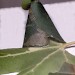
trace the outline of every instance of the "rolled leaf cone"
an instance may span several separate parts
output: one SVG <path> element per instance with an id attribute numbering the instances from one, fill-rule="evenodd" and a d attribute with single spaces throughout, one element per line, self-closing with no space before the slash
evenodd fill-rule
<path id="1" fill-rule="evenodd" d="M 31 10 L 33 11 L 31 11 L 33 15 L 33 18 L 32 18 L 38 27 L 47 33 L 49 37 L 55 38 L 56 40 L 60 42 L 65 43 L 65 42 L 59 33 L 51 19 L 43 6 L 40 2 L 32 2 L 31 5 Z"/>
<path id="2" fill-rule="evenodd" d="M 65 42 L 60 35 L 54 25 L 52 21 L 46 11 L 41 3 L 39 2 L 34 1 L 34 2 L 31 3 L 31 7 L 30 7 L 28 19 L 27 23 L 26 32 L 24 43 L 24 46 L 43 46 L 48 44 L 48 37 L 47 36 L 54 38 L 60 42 L 64 42 L 63 43 Z"/>
<path id="3" fill-rule="evenodd" d="M 49 38 L 48 38 L 46 33 L 37 26 L 33 20 L 33 16 L 32 13 L 29 13 L 28 19 L 27 23 L 25 36 L 24 43 L 24 47 L 27 46 L 38 46 L 36 47 L 40 46 L 44 46 L 48 44 L 49 40 Z M 29 11 L 31 11 L 30 9 Z"/>

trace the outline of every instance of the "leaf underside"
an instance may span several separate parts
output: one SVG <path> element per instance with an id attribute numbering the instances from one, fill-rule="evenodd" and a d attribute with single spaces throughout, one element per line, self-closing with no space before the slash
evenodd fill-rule
<path id="1" fill-rule="evenodd" d="M 34 47 L 19 49 L 0 50 L 0 74 L 3 74 L 15 72 L 21 72 L 17 75 L 48 75 L 50 73 L 55 74 L 53 73 L 58 73 L 59 75 L 59 72 L 65 62 L 68 64 L 70 64 L 74 65 L 75 63 L 75 56 L 74 56 L 70 54 L 66 51 L 64 49 L 64 53 L 62 49 L 61 50 L 61 45 L 63 44 L 54 41 L 50 41 L 50 45 L 42 47 Z"/>
<path id="2" fill-rule="evenodd" d="M 57 75 L 55 74 L 59 75 L 63 75 L 61 74 L 68 75 L 75 74 L 74 69 L 75 71 L 74 66 L 75 63 L 70 63 L 73 62 L 75 62 L 75 57 L 75 56 L 73 56 L 70 54 L 68 52 L 66 53 L 64 53 L 60 50 L 59 49 L 51 53 L 47 56 L 40 62 L 37 64 L 32 68 L 28 71 L 26 72 L 24 71 L 19 74 L 20 75 L 46 75 L 51 74 L 49 75 L 53 74 Z M 68 53 L 69 57 L 71 58 L 74 57 L 74 59 L 72 60 L 71 60 L 67 57 L 67 53 Z M 64 67 L 63 63 L 64 65 L 66 61 L 66 65 Z M 70 60 L 71 62 L 70 62 L 66 60 Z M 66 51 L 65 50 L 65 52 L 66 52 Z M 71 56 L 72 57 L 70 57 L 70 56 Z"/>

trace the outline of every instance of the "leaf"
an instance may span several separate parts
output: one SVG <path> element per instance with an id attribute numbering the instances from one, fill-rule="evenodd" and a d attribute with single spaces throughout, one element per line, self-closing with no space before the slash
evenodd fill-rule
<path id="1" fill-rule="evenodd" d="M 19 49 L 11 49 L 11 52 L 9 48 L 9 50 L 0 50 L 0 74 L 15 72 L 20 72 L 19 75 L 48 75 L 48 73 L 54 73 L 59 72 L 62 67 L 62 66 L 65 62 L 71 64 L 75 64 L 74 59 L 75 61 L 75 56 L 72 55 L 68 53 L 67 55 L 67 51 L 66 51 L 62 48 L 63 44 L 61 43 L 56 42 L 54 41 L 50 41 L 51 47 L 50 45 L 42 47 L 34 47 Z M 69 59 L 73 57 L 73 60 Z M 74 63 L 71 63 L 72 62 Z"/>
<path id="2" fill-rule="evenodd" d="M 24 74 L 22 75 L 48 75 L 48 74 L 50 71 L 54 73 L 55 72 L 59 71 L 61 66 L 62 66 L 65 60 L 63 55 L 62 52 L 63 51 L 56 51 L 46 57 L 33 68 L 31 70 Z M 23 74 L 18 74 L 21 75 Z M 58 53 L 58 57 L 57 55 Z M 55 59 L 55 57 L 56 57 L 56 58 Z M 59 57 L 60 57 L 60 58 L 59 59 Z"/>
<path id="3" fill-rule="evenodd" d="M 32 13 L 32 17 L 31 20 L 33 20 L 38 27 L 47 33 L 50 37 L 53 36 L 53 38 L 54 38 L 61 42 L 65 42 L 60 35 L 54 25 L 51 19 L 47 13 L 43 6 L 40 2 L 32 2 L 31 5 L 30 11 L 31 9 L 30 13 Z"/>
<path id="4" fill-rule="evenodd" d="M 37 47 L 33 48 L 34 47 L 29 48 L 17 49 L 1 50 L 0 51 L 0 74 L 4 74 L 14 72 L 20 72 L 25 69 L 26 69 L 26 72 L 32 68 L 42 60 L 44 59 L 42 58 L 44 58 L 49 54 L 56 50 L 59 46 L 55 46 L 51 47 L 47 46 L 48 47 L 43 47 L 35 48 Z"/>
<path id="5" fill-rule="evenodd" d="M 25 35 L 24 42 L 23 46 L 24 44 L 24 47 L 33 47 L 31 46 L 36 47 L 34 46 L 41 47 L 47 45 L 48 45 L 49 41 L 48 43 L 49 38 L 48 38 L 46 33 L 37 27 L 37 26 L 33 20 L 31 19 L 32 15 L 30 12 L 29 14 L 27 22 Z"/>
<path id="6" fill-rule="evenodd" d="M 68 51 L 63 50 L 62 46 L 61 48 L 60 46 L 58 49 L 53 52 L 49 54 L 44 58 L 41 60 L 43 61 L 41 61 L 32 68 L 27 72 L 23 70 L 23 71 L 18 74 L 19 75 L 48 75 L 49 73 L 52 74 L 58 74 L 56 75 L 61 74 L 61 75 L 64 74 L 66 75 L 67 71 L 70 75 L 71 75 L 71 72 L 69 73 L 68 70 L 74 71 L 73 68 L 66 68 L 70 65 L 67 66 L 67 64 L 65 68 L 68 69 L 64 71 L 63 67 L 62 69 L 63 65 L 64 63 L 65 65 L 65 61 L 68 65 L 69 64 L 75 65 L 75 56 L 72 55 L 67 52 Z M 72 73 L 75 74 L 75 72 Z M 69 56 L 69 57 L 68 58 L 68 56 Z M 72 59 L 72 60 L 71 61 L 71 59 Z M 71 63 L 72 62 L 74 63 Z"/>
<path id="7" fill-rule="evenodd" d="M 26 24 L 26 34 L 25 34 L 25 39 L 24 39 L 24 48 L 25 46 L 30 47 L 30 46 L 36 46 L 39 47 L 39 46 L 44 46 L 47 45 L 49 42 L 48 42 L 48 35 L 47 34 L 49 33 L 50 34 L 50 38 L 52 34 L 56 36 L 58 35 L 60 37 L 60 35 L 58 35 L 59 33 L 57 31 L 54 25 L 53 24 L 47 13 L 46 13 L 45 9 L 43 8 L 42 4 L 39 3 L 38 2 L 32 2 L 31 6 L 29 10 L 30 13 L 29 13 L 28 20 L 27 20 L 27 24 Z M 43 15 L 41 15 L 42 13 L 39 12 L 39 13 L 37 12 L 38 13 L 34 12 L 36 10 L 33 8 L 39 5 L 39 7 L 38 8 L 37 11 L 40 11 L 42 9 L 43 12 L 45 12 L 45 16 L 43 16 L 44 14 Z M 43 21 L 45 20 L 45 18 L 47 18 L 48 19 L 48 22 L 50 22 L 50 23 L 47 23 L 46 21 L 44 25 Z M 39 21 L 37 20 L 37 18 L 41 18 L 42 17 L 43 19 L 42 19 L 42 23 L 41 20 Z M 44 28 L 44 30 L 39 27 L 41 24 L 42 28 Z M 45 29 L 46 31 L 51 31 L 47 33 L 44 31 Z M 32 7 L 33 3 L 35 3 L 35 6 Z M 40 14 L 41 16 L 38 16 L 37 14 Z M 55 34 L 53 34 L 53 31 Z M 31 10 L 34 9 L 33 11 Z M 39 9 L 41 7 L 41 9 Z M 46 23 L 48 24 L 46 25 Z M 51 24 L 50 26 L 49 24 Z M 49 29 L 47 30 L 47 28 Z M 37 4 L 39 4 L 37 5 Z M 34 13 L 36 13 L 34 14 Z M 47 26 L 45 27 L 45 26 Z M 37 4 L 36 3 L 37 3 Z M 36 15 L 35 15 L 36 14 Z M 48 18 L 47 18 L 48 17 Z M 40 23 L 40 24 L 39 23 Z M 49 26 L 48 26 L 49 25 Z M 52 27 L 52 28 L 51 28 Z M 52 29 L 52 30 L 51 30 Z M 56 33 L 55 32 L 56 32 Z M 52 34 L 51 34 L 52 33 Z M 57 34 L 56 33 L 57 33 Z M 59 39 L 59 38 L 58 39 Z"/>

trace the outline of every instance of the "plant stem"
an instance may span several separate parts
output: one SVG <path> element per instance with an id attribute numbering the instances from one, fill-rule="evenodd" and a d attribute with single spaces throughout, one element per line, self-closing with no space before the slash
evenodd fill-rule
<path id="1" fill-rule="evenodd" d="M 75 41 L 71 42 L 63 44 L 62 48 L 66 48 L 71 46 L 75 44 Z"/>

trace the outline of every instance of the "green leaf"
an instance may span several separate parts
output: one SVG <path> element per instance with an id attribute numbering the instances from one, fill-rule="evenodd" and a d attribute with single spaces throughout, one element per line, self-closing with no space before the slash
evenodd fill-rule
<path id="1" fill-rule="evenodd" d="M 55 46 L 51 47 L 47 46 L 48 47 L 43 47 L 35 48 L 37 47 L 32 48 L 34 47 L 29 48 L 17 49 L 2 50 L 0 50 L 0 74 L 4 74 L 14 72 L 19 72 L 25 69 L 26 69 L 27 72 L 31 67 L 32 69 L 34 65 L 35 66 L 37 64 L 45 57 L 49 54 L 56 50 L 59 46 Z"/>
<path id="2" fill-rule="evenodd" d="M 61 43 L 56 42 L 54 41 L 50 41 L 50 45 L 42 47 L 32 47 L 20 49 L 14 49 L 4 50 L 0 50 L 0 74 L 3 74 L 15 72 L 20 72 L 19 75 L 48 75 L 48 73 L 54 73 L 59 72 L 65 62 L 71 64 L 75 64 L 75 56 L 74 56 L 70 54 L 66 52 L 68 51 L 66 51 L 62 48 L 63 44 Z M 72 59 L 73 57 L 73 60 L 70 60 Z M 70 58 L 71 56 L 71 59 Z M 74 63 L 71 63 L 72 62 Z"/>
<path id="3" fill-rule="evenodd" d="M 25 35 L 24 42 L 23 46 L 24 44 L 24 47 L 29 47 L 34 46 L 35 48 L 35 46 L 39 47 L 43 46 L 48 45 L 49 41 L 48 43 L 49 38 L 48 38 L 46 33 L 42 30 L 38 28 L 36 24 L 31 18 L 32 18 L 32 14 L 30 12 L 29 14 L 27 22 Z"/>
<path id="4" fill-rule="evenodd" d="M 69 66 L 68 64 L 72 64 L 73 65 L 74 64 L 75 65 L 75 56 L 74 56 L 68 53 L 67 51 L 63 50 L 63 48 L 62 47 L 60 47 L 56 50 L 55 51 L 49 54 L 45 57 L 38 63 L 35 66 L 33 66 L 34 67 L 29 70 L 27 72 L 23 70 L 22 72 L 20 72 L 18 75 L 48 75 L 50 73 L 50 74 L 57 74 L 58 75 L 61 74 L 61 75 L 63 74 L 66 75 L 66 74 L 68 75 L 67 73 L 69 73 L 71 75 L 71 72 L 67 72 L 71 70 L 71 71 L 74 71 L 74 69 L 72 67 L 71 68 L 69 67 L 68 69 L 67 67 Z M 65 65 L 65 68 L 66 70 L 64 70 L 64 67 L 63 67 L 64 65 L 63 64 L 65 64 L 66 61 L 67 64 Z M 74 75 L 75 73 L 73 72 Z M 70 56 L 68 57 L 68 55 Z M 73 62 L 73 63 L 70 63 Z M 71 59 L 73 59 L 71 60 Z M 70 61 L 69 60 L 70 60 Z M 71 62 L 70 62 L 71 61 Z"/>
<path id="5" fill-rule="evenodd" d="M 54 73 L 59 71 L 61 66 L 62 66 L 65 61 L 64 57 L 62 53 L 62 51 L 56 51 L 46 57 L 40 62 L 32 69 L 28 72 L 25 74 L 23 75 L 48 75 L 49 71 L 50 72 Z M 56 58 L 55 59 L 55 57 L 56 57 Z M 60 58 L 59 59 L 59 57 L 60 57 Z"/>
<path id="6" fill-rule="evenodd" d="M 49 16 L 45 10 L 42 4 L 38 2 L 33 2 L 32 1 L 31 6 L 29 10 L 29 14 L 26 27 L 26 31 L 24 43 L 24 47 L 27 46 L 44 46 L 48 44 L 49 43 L 48 40 L 49 35 L 50 37 L 53 36 L 53 38 L 54 38 L 59 41 L 61 42 L 65 42 L 64 41 L 59 34 L 51 20 Z M 42 14 L 43 11 L 44 14 Z M 40 42 L 41 40 L 41 44 Z"/>
<path id="7" fill-rule="evenodd" d="M 31 20 L 33 20 L 38 27 L 47 33 L 50 37 L 53 36 L 53 38 L 54 38 L 59 41 L 61 42 L 65 42 L 64 41 L 58 32 L 53 23 L 46 11 L 43 6 L 40 2 L 32 2 L 31 5 L 30 11 L 31 9 L 30 13 L 32 13 L 32 17 Z"/>
<path id="8" fill-rule="evenodd" d="M 27 72 L 25 70 L 18 74 L 19 75 L 48 75 L 48 74 L 51 75 L 70 75 L 75 74 L 74 70 L 75 70 L 73 67 L 73 65 L 69 64 L 68 65 L 69 61 L 67 61 L 65 55 L 62 51 L 63 50 L 57 50 L 55 51 L 49 55 L 47 56 L 40 62 L 32 68 Z M 65 63 L 66 61 L 66 65 Z M 74 58 L 75 60 L 75 57 Z M 68 58 L 67 57 L 67 59 L 68 59 Z M 74 64 L 75 64 L 75 63 L 74 62 Z M 63 66 L 63 64 L 64 64 L 64 65 Z M 50 73 L 51 74 L 49 74 L 49 73 Z"/>

